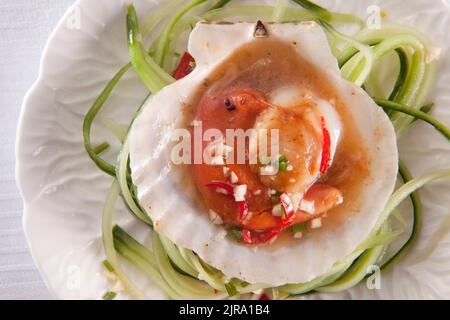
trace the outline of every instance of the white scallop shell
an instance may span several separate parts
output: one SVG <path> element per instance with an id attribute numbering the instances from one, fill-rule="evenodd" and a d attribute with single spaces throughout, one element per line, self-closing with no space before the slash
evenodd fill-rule
<path id="1" fill-rule="evenodd" d="M 313 279 L 330 270 L 334 263 L 351 253 L 368 235 L 394 188 L 397 170 L 397 152 L 396 137 L 391 123 L 385 114 L 361 89 L 342 79 L 336 61 L 331 52 L 324 32 L 315 22 L 296 24 L 267 24 L 270 35 L 285 41 L 298 43 L 297 52 L 326 75 L 354 116 L 355 121 L 360 127 L 360 133 L 369 153 L 370 161 L 370 175 L 364 182 L 364 187 L 360 195 L 361 203 L 358 212 L 350 213 L 345 222 L 333 229 L 309 234 L 300 241 L 296 239 L 281 247 L 275 244 L 261 247 L 255 251 L 226 237 L 217 237 L 222 228 L 210 222 L 207 209 L 196 195 L 195 186 L 188 183 L 186 171 L 176 169 L 171 162 L 171 151 L 174 143 L 171 139 L 174 129 L 181 127 L 182 120 L 180 116 L 183 103 L 188 101 L 203 79 L 208 75 L 237 48 L 254 40 L 254 23 L 218 24 L 199 23 L 191 33 L 189 50 L 198 63 L 195 71 L 185 78 L 163 89 L 149 101 L 133 126 L 131 134 L 131 167 L 133 180 L 138 188 L 138 198 L 153 220 L 157 231 L 166 236 L 179 246 L 193 250 L 206 262 L 219 269 L 229 278 L 234 277 L 253 283 L 263 283 L 276 286 L 288 283 L 302 283 Z"/>

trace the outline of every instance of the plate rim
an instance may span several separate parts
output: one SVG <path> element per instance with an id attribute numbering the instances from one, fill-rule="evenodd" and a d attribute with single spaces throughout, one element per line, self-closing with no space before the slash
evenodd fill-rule
<path id="1" fill-rule="evenodd" d="M 17 124 L 15 146 L 14 145 L 15 161 L 15 181 L 23 204 L 22 223 L 23 233 L 33 261 L 50 295 L 54 299 L 60 299 L 55 289 L 50 285 L 50 281 L 37 257 L 35 249 L 29 236 L 28 227 L 29 226 L 28 219 L 30 214 L 28 201 L 26 201 L 24 186 L 25 185 L 22 168 L 24 159 L 20 155 L 20 150 L 24 142 L 23 133 L 23 124 L 27 111 L 30 107 L 30 100 L 38 91 L 42 87 L 42 83 L 45 74 L 44 66 L 44 62 L 48 55 L 48 53 L 58 33 L 60 33 L 63 26 L 67 22 L 67 18 L 72 14 L 76 7 L 80 6 L 80 5 L 83 0 L 76 0 L 73 4 L 69 6 L 53 28 L 42 50 L 39 62 L 38 76 L 31 86 L 27 91 L 24 96 Z"/>

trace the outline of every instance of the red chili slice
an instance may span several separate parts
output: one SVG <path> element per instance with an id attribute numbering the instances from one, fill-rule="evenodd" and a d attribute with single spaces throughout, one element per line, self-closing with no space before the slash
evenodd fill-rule
<path id="1" fill-rule="evenodd" d="M 282 228 L 272 228 L 274 229 L 265 230 L 261 231 L 244 229 L 242 230 L 243 242 L 247 244 L 255 244 L 264 243 L 272 239 L 278 235 L 282 230 Z"/>
<path id="2" fill-rule="evenodd" d="M 221 181 L 215 181 L 215 180 L 205 185 L 208 187 L 214 189 L 222 189 L 226 191 L 227 193 L 227 195 L 233 196 L 234 194 L 234 186 L 228 183 Z"/>
<path id="3" fill-rule="evenodd" d="M 331 139 L 330 134 L 326 126 L 325 120 L 323 116 L 321 118 L 322 131 L 323 135 L 322 152 L 321 162 L 320 167 L 320 172 L 321 174 L 325 174 L 329 167 L 331 159 Z"/>
<path id="4" fill-rule="evenodd" d="M 192 72 L 195 67 L 195 61 L 193 57 L 187 52 L 185 52 L 182 57 L 178 66 L 174 72 L 172 76 L 177 80 L 184 78 L 186 76 Z"/>
<path id="5" fill-rule="evenodd" d="M 242 222 L 247 215 L 248 213 L 248 207 L 246 201 L 238 201 L 239 209 L 239 218 L 241 222 Z"/>
<path id="6" fill-rule="evenodd" d="M 283 207 L 285 212 L 285 216 L 281 218 L 281 224 L 284 226 L 288 225 L 293 222 L 294 219 L 295 209 L 289 196 L 285 193 L 283 193 L 280 197 L 281 204 Z"/>

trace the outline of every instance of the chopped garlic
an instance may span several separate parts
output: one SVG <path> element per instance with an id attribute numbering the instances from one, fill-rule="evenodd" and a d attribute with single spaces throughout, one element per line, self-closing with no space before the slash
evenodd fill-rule
<path id="1" fill-rule="evenodd" d="M 266 165 L 268 166 L 261 167 L 260 170 L 260 174 L 263 175 L 272 175 L 276 174 L 277 170 L 271 165 Z"/>
<path id="2" fill-rule="evenodd" d="M 257 196 L 261 195 L 262 191 L 263 190 L 259 189 L 255 191 L 254 190 L 253 195 Z"/>
<path id="3" fill-rule="evenodd" d="M 288 171 L 293 171 L 293 166 L 290 164 L 289 164 L 286 169 Z"/>
<path id="4" fill-rule="evenodd" d="M 211 159 L 211 163 L 209 164 L 214 165 L 224 165 L 225 163 L 223 157 L 219 156 L 217 156 Z"/>
<path id="5" fill-rule="evenodd" d="M 223 230 L 221 230 L 216 234 L 214 238 L 216 241 L 220 241 L 220 240 L 224 239 L 227 234 L 227 232 L 226 231 L 222 229 Z"/>
<path id="6" fill-rule="evenodd" d="M 238 178 L 236 174 L 234 173 L 236 172 L 231 171 L 231 175 L 230 180 L 232 184 L 237 184 L 238 182 Z"/>
<path id="7" fill-rule="evenodd" d="M 274 206 L 272 210 L 272 215 L 275 216 L 281 216 L 281 204 L 278 204 Z"/>
<path id="8" fill-rule="evenodd" d="M 296 232 L 293 237 L 296 239 L 299 239 L 303 237 L 303 233 L 301 232 Z"/>
<path id="9" fill-rule="evenodd" d="M 314 229 L 320 228 L 322 225 L 322 219 L 320 218 L 316 218 L 311 221 L 311 228 Z"/>
<path id="10" fill-rule="evenodd" d="M 290 183 L 295 183 L 296 181 L 296 180 L 292 178 L 290 179 L 289 180 Z"/>
<path id="11" fill-rule="evenodd" d="M 241 185 L 239 185 L 234 188 L 234 195 L 235 201 L 245 201 L 245 196 L 247 192 L 247 185 L 245 184 Z"/>
<path id="12" fill-rule="evenodd" d="M 314 214 L 315 210 L 315 202 L 313 201 L 309 201 L 304 199 L 300 201 L 300 207 L 299 207 L 301 211 L 304 211 L 311 214 Z"/>
<path id="13" fill-rule="evenodd" d="M 215 190 L 216 192 L 221 194 L 228 195 L 228 191 L 226 189 L 220 188 L 216 188 Z"/>
<path id="14" fill-rule="evenodd" d="M 426 63 L 428 64 L 434 61 L 435 60 L 439 60 L 440 57 L 442 52 L 442 48 L 438 47 L 432 47 L 428 49 L 426 55 Z"/>
<path id="15" fill-rule="evenodd" d="M 224 176 L 225 175 L 227 175 L 229 171 L 229 168 L 224 166 L 223 169 Z"/>
<path id="16" fill-rule="evenodd" d="M 210 218 L 213 223 L 214 224 L 218 225 L 223 224 L 223 220 L 221 218 L 215 211 L 211 210 L 209 210 L 209 212 Z"/>

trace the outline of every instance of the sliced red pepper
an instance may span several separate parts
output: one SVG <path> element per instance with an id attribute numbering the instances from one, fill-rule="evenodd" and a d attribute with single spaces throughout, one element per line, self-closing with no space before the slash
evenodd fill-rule
<path id="1" fill-rule="evenodd" d="M 255 244 L 264 243 L 272 239 L 278 235 L 282 230 L 282 228 L 272 228 L 274 229 L 262 230 L 262 231 L 243 229 L 242 232 L 243 238 L 243 242 L 247 244 Z"/>
<path id="2" fill-rule="evenodd" d="M 321 174 L 325 174 L 329 167 L 331 159 L 331 139 L 330 134 L 326 126 L 325 120 L 323 116 L 321 118 L 322 131 L 323 135 L 322 152 L 321 162 L 320 167 L 320 172 Z"/>
<path id="3" fill-rule="evenodd" d="M 195 67 L 195 61 L 193 57 L 187 52 L 185 52 L 182 57 L 178 66 L 174 72 L 172 76 L 177 80 L 184 78 L 186 76 L 192 72 Z"/>
<path id="4" fill-rule="evenodd" d="M 293 222 L 294 219 L 295 209 L 289 196 L 285 193 L 283 193 L 280 197 L 281 204 L 283 207 L 285 212 L 285 216 L 281 218 L 281 223 L 283 226 L 288 225 Z"/>
<path id="5" fill-rule="evenodd" d="M 239 209 L 239 217 L 241 223 L 247 215 L 248 213 L 248 207 L 246 201 L 238 201 Z"/>
<path id="6" fill-rule="evenodd" d="M 227 195 L 234 196 L 234 186 L 228 183 L 221 181 L 215 181 L 215 180 L 205 185 L 208 187 L 214 189 L 222 189 L 226 191 L 227 193 Z"/>

